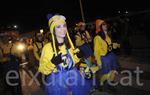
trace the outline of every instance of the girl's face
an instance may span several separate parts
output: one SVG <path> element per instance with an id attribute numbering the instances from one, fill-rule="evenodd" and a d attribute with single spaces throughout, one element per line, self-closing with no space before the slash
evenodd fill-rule
<path id="1" fill-rule="evenodd" d="M 55 33 L 56 37 L 63 38 L 66 36 L 67 28 L 66 23 L 62 22 L 63 23 L 59 23 L 59 24 L 55 26 Z"/>
<path id="2" fill-rule="evenodd" d="M 103 31 L 107 31 L 108 29 L 108 27 L 106 23 L 102 23 L 102 27 Z"/>

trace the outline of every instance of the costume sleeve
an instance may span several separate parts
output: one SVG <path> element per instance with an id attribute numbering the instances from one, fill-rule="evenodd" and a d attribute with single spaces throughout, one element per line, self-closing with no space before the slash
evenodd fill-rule
<path id="1" fill-rule="evenodd" d="M 51 60 L 53 56 L 53 52 L 52 48 L 51 43 L 46 44 L 44 47 L 43 47 L 41 56 L 38 70 L 40 71 L 38 72 L 44 73 L 42 74 L 48 75 L 52 73 L 53 72 L 57 72 L 57 68 L 56 70 L 55 66 L 51 61 Z"/>
<path id="2" fill-rule="evenodd" d="M 88 31 L 86 31 L 86 35 L 89 42 L 93 41 L 92 40 L 92 39 Z"/>
<path id="3" fill-rule="evenodd" d="M 113 49 L 115 49 L 120 48 L 120 44 L 116 43 L 113 43 Z"/>
<path id="4" fill-rule="evenodd" d="M 76 46 L 80 46 L 84 44 L 85 43 L 84 40 L 82 40 L 80 36 L 76 35 L 75 36 L 75 42 Z"/>
<path id="5" fill-rule="evenodd" d="M 94 55 L 96 59 L 98 65 L 101 65 L 101 62 L 100 58 L 101 56 L 105 56 L 107 52 L 107 45 L 102 39 L 100 36 L 96 36 L 94 39 Z"/>
<path id="6" fill-rule="evenodd" d="M 37 60 L 41 59 L 40 58 L 38 53 L 38 49 L 35 43 L 34 42 L 33 48 L 33 52 L 36 59 Z"/>
<path id="7" fill-rule="evenodd" d="M 108 44 L 112 44 L 112 48 L 115 49 L 120 48 L 120 44 L 116 43 L 112 43 L 112 41 L 110 37 L 109 38 L 108 34 L 106 34 L 106 42 L 107 40 Z"/>

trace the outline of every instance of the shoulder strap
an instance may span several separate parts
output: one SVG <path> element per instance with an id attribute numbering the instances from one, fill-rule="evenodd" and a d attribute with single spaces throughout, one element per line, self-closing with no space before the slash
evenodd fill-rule
<path id="1" fill-rule="evenodd" d="M 40 43 L 42 44 L 42 45 L 42 49 L 44 45 L 43 44 L 45 42 Z"/>
<path id="2" fill-rule="evenodd" d="M 38 49 L 39 51 L 40 49 L 35 41 L 35 44 Z M 43 48 L 43 43 L 41 43 L 42 45 Z"/>

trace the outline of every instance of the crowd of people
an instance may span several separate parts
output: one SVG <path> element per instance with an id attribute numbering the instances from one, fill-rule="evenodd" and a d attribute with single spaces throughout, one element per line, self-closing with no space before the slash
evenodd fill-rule
<path id="1" fill-rule="evenodd" d="M 112 86 L 108 82 L 115 82 L 117 77 L 120 66 L 118 62 L 117 56 L 114 52 L 115 50 L 120 48 L 120 44 L 111 39 L 112 35 L 108 32 L 110 32 L 110 24 L 106 21 L 98 18 L 95 22 L 95 29 L 88 31 L 86 27 L 86 23 L 82 22 L 77 23 L 72 35 L 68 29 L 65 16 L 60 15 L 56 15 L 52 16 L 48 16 L 48 24 L 49 30 L 46 34 L 40 31 L 35 32 L 34 38 L 27 39 L 22 42 L 25 46 L 25 50 L 18 53 L 17 47 L 19 42 L 21 42 L 16 39 L 20 37 L 14 37 L 14 35 L 8 36 L 8 34 L 5 38 L 6 40 L 0 42 L 0 63 L 2 70 L 3 74 L 2 76 L 6 78 L 8 72 L 12 70 L 19 72 L 20 67 L 19 66 L 22 62 L 26 61 L 28 62 L 26 70 L 31 69 L 35 75 L 37 71 L 40 73 L 38 77 L 39 81 L 42 86 L 41 87 L 45 89 L 46 95 L 66 95 L 69 93 L 72 95 L 88 95 L 93 89 L 97 89 L 108 88 Z M 12 79 L 12 82 L 16 82 L 20 83 L 16 86 L 10 86 L 5 81 L 5 85 L 11 89 L 13 95 L 21 95 L 22 90 L 21 87 L 20 77 L 16 80 Z M 45 85 L 42 81 L 42 75 L 46 76 L 45 77 L 46 83 Z M 96 80 L 95 84 L 92 83 Z M 96 79 L 93 78 L 96 76 Z"/>

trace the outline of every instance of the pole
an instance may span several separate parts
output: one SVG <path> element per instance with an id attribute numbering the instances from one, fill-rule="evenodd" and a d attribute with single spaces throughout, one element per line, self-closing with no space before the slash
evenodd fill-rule
<path id="1" fill-rule="evenodd" d="M 79 0 L 81 13 L 82 19 L 84 23 L 85 21 L 83 9 L 82 2 L 83 1 Z"/>

